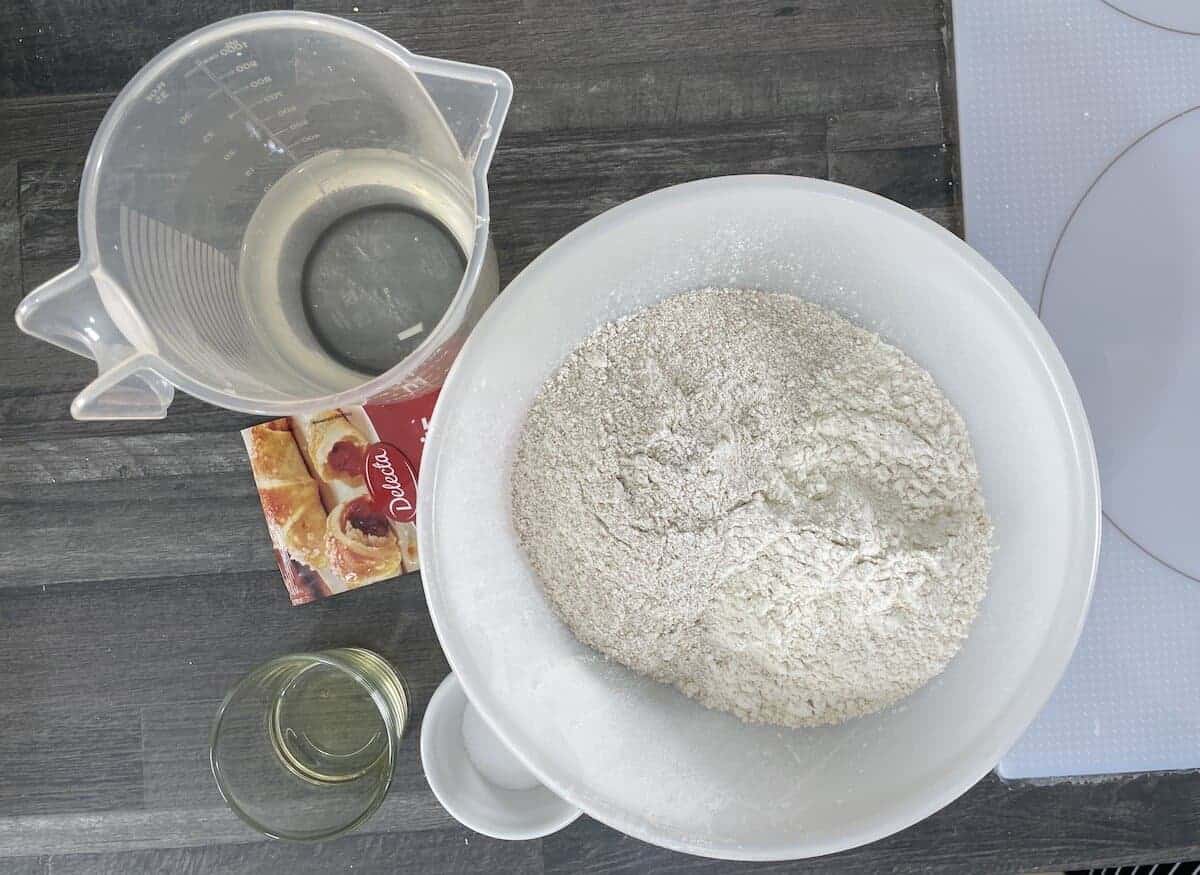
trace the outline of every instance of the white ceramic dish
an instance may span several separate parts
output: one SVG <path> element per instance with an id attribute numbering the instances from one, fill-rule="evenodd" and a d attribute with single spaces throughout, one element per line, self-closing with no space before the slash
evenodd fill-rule
<path id="1" fill-rule="evenodd" d="M 857 846 L 902 829 L 950 802 L 986 773 L 1032 720 L 1065 669 L 1086 613 L 1097 556 L 1100 516 L 1096 462 L 1081 403 L 1061 358 L 1036 317 L 1006 280 L 960 240 L 921 216 L 882 198 L 836 184 L 792 177 L 748 176 L 707 180 L 659 191 L 611 210 L 566 236 L 517 277 L 476 327 L 449 376 L 432 423 L 423 462 L 418 527 L 427 599 L 442 645 L 469 698 L 505 742 L 548 787 L 599 820 L 646 841 L 691 853 L 734 859 L 785 859 L 818 855 Z M 987 598 L 965 647 L 942 676 L 890 710 L 832 728 L 805 731 L 749 726 L 606 661 L 576 641 L 552 613 L 515 540 L 509 514 L 508 467 L 525 412 L 541 384 L 595 327 L 673 294 L 706 286 L 753 287 L 801 294 L 879 332 L 928 368 L 964 416 L 975 446 L 997 545 Z"/>
<path id="2" fill-rule="evenodd" d="M 420 742 L 422 766 L 429 785 L 443 807 L 462 824 L 475 831 L 494 838 L 509 840 L 528 840 L 554 833 L 579 817 L 582 811 L 535 782 L 519 764 L 510 762 L 511 754 L 489 737 L 478 744 L 474 753 L 468 748 L 466 723 L 474 712 L 455 675 L 450 673 L 433 694 L 422 718 Z"/>

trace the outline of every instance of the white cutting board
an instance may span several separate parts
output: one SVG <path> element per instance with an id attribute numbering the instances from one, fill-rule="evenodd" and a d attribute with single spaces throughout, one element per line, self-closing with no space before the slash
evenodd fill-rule
<path id="1" fill-rule="evenodd" d="M 1002 778 L 1052 777 L 1200 767 L 1200 519 L 1194 503 L 1200 485 L 1200 139 L 1200 0 L 955 0 L 953 22 L 966 236 L 969 242 L 1000 269 L 1039 312 L 1060 346 L 1081 390 L 1096 440 L 1104 493 L 1105 520 L 1100 564 L 1092 608 L 1068 673 L 1038 719 L 998 767 Z"/>

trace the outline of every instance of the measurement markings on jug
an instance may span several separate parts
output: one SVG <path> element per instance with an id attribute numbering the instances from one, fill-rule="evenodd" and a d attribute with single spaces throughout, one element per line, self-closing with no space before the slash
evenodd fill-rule
<path id="1" fill-rule="evenodd" d="M 218 80 L 202 61 L 199 65 L 218 89 L 225 94 L 236 107 L 227 117 L 231 119 L 241 112 L 261 134 L 259 139 L 267 141 L 267 145 L 273 147 L 271 151 L 286 155 L 288 159 L 294 163 L 300 163 L 298 159 L 287 145 L 279 142 L 270 133 L 270 128 L 237 94 L 250 90 L 255 90 L 273 83 L 273 78 L 268 75 L 259 77 L 238 89 L 230 91 L 225 84 Z M 282 97 L 283 91 L 277 91 L 272 94 Z"/>

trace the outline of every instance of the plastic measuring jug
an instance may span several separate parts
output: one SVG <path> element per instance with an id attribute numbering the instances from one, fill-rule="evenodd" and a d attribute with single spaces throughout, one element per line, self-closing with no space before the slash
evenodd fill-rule
<path id="1" fill-rule="evenodd" d="M 214 405 L 276 416 L 416 395 L 438 386 L 466 334 L 498 290 L 496 260 L 488 238 L 489 210 L 486 174 L 512 95 L 511 81 L 499 70 L 418 56 L 368 28 L 334 17 L 310 13 L 272 12 L 235 17 L 195 32 L 159 54 L 123 89 L 101 124 L 84 167 L 79 204 L 80 263 L 29 293 L 16 311 L 23 331 L 98 362 L 99 374 L 71 403 L 77 419 L 164 417 L 176 387 Z M 444 309 L 399 362 L 380 373 L 365 372 L 332 355 L 318 341 L 300 300 L 305 251 L 322 232 L 345 215 L 386 201 L 432 219 L 456 242 L 465 265 L 456 292 L 451 282 Z"/>

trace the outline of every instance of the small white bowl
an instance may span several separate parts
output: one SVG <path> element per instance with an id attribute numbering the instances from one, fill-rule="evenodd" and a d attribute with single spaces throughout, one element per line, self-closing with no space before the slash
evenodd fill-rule
<path id="1" fill-rule="evenodd" d="M 433 695 L 424 716 L 420 740 L 422 761 L 428 783 L 441 804 L 458 821 L 472 830 L 497 839 L 522 840 L 538 838 L 558 831 L 578 818 L 582 812 L 544 787 L 502 743 L 473 709 L 455 675 L 451 673 L 443 681 Z"/>

